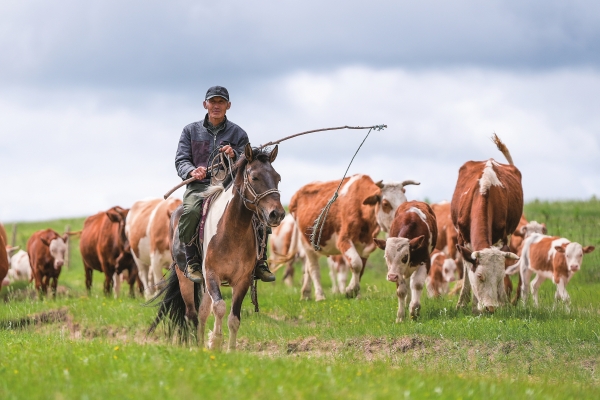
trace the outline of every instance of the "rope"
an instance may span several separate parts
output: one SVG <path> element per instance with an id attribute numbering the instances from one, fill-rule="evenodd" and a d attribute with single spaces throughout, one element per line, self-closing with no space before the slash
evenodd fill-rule
<path id="1" fill-rule="evenodd" d="M 386 125 L 376 125 L 371 127 L 370 126 L 368 132 L 354 154 L 346 170 L 343 177 L 340 181 L 338 186 L 332 197 L 323 209 L 315 221 L 313 227 L 310 237 L 311 244 L 316 252 L 322 248 L 318 245 L 321 241 L 321 237 L 328 213 L 332 205 L 338 197 L 339 190 L 357 154 L 373 129 L 380 131 L 386 128 Z M 340 128 L 332 128 L 335 129 L 349 128 L 352 129 L 360 129 L 358 128 L 342 127 Z"/>

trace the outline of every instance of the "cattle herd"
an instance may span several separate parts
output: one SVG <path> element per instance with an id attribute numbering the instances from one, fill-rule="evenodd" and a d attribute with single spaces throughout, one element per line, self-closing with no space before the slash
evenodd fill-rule
<path id="1" fill-rule="evenodd" d="M 405 303 L 410 297 L 409 318 L 418 318 L 421 294 L 424 288 L 430 297 L 448 295 L 450 281 L 459 281 L 455 287 L 460 292 L 457 307 L 465 307 L 472 299 L 473 312 L 490 312 L 507 303 L 514 292 L 513 304 L 520 300 L 526 302 L 530 292 L 537 307 L 538 290 L 543 280 L 552 279 L 556 286 L 556 299 L 569 303 L 566 285 L 581 266 L 583 255 L 594 251 L 594 246 L 583 246 L 566 238 L 547 235 L 545 224 L 525 220 L 523 213 L 523 194 L 520 172 L 515 165 L 506 146 L 495 136 L 494 141 L 509 163 L 501 164 L 493 159 L 467 162 L 460 168 L 452 201 L 435 204 L 406 200 L 406 186 L 420 183 L 410 180 L 399 183 L 374 181 L 367 175 L 359 174 L 343 179 L 339 193 L 317 235 L 316 247 L 310 242 L 313 224 L 338 186 L 339 181 L 310 183 L 299 189 L 291 198 L 289 212 L 271 236 L 269 261 L 272 268 L 285 267 L 284 283 L 293 285 L 294 264 L 300 262 L 303 266 L 301 300 L 311 299 L 313 290 L 316 302 L 326 299 L 320 277 L 319 256 L 327 257 L 333 293 L 344 293 L 349 297 L 360 296 L 360 283 L 369 255 L 378 248 L 383 250 L 388 270 L 387 280 L 396 284 L 398 301 L 397 322 L 405 320 Z M 117 206 L 87 217 L 80 235 L 80 250 L 84 266 L 86 288 L 91 291 L 94 270 L 104 273 L 103 291 L 118 296 L 122 282 L 128 282 L 131 296 L 135 296 L 136 288 L 147 299 L 152 298 L 164 282 L 164 270 L 174 266 L 171 254 L 170 218 L 182 200 L 170 198 L 138 201 L 128 210 Z M 0 280 L 5 286 L 19 280 L 34 281 L 40 296 L 46 295 L 49 285 L 55 297 L 58 281 L 65 258 L 68 236 L 49 229 L 36 232 L 28 239 L 26 251 L 8 246 L 6 232 L 0 223 Z M 519 273 L 518 289 L 514 289 L 508 275 Z"/>

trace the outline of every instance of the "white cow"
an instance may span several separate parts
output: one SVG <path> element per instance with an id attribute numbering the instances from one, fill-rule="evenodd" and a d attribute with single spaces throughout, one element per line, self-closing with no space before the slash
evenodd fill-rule
<path id="1" fill-rule="evenodd" d="M 10 258 L 10 268 L 7 275 L 10 284 L 11 284 L 17 281 L 25 281 L 29 282 L 32 278 L 32 272 L 28 254 L 24 250 L 20 250 Z"/>

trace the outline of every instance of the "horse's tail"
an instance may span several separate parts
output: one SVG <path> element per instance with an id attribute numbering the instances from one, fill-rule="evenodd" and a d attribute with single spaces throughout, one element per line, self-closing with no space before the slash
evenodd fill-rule
<path id="1" fill-rule="evenodd" d="M 148 330 L 147 334 L 154 332 L 160 322 L 166 317 L 170 320 L 168 333 L 171 337 L 176 330 L 183 334 L 187 334 L 188 326 L 185 313 L 186 307 L 180 289 L 178 276 L 175 270 L 177 267 L 175 263 L 172 263 L 169 275 L 166 281 L 166 285 L 159 291 L 157 295 L 146 303 L 148 305 L 162 298 L 158 304 L 159 308 L 158 313 L 155 319 Z M 196 309 L 198 309 L 201 298 L 200 284 L 194 283 L 194 296 Z"/>
<path id="2" fill-rule="evenodd" d="M 496 145 L 499 151 L 501 151 L 507 160 L 509 164 L 514 166 L 514 163 L 509 151 L 505 144 L 501 141 L 499 137 L 494 133 L 492 140 Z"/>

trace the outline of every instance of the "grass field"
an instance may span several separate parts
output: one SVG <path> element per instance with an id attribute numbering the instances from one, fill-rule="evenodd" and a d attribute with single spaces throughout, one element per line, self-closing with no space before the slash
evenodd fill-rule
<path id="1" fill-rule="evenodd" d="M 40 301 L 29 295 L 32 287 L 22 284 L 0 293 L 6 301 L 0 305 L 0 399 L 191 398 L 359 398 L 363 399 L 396 398 L 472 399 L 483 398 L 598 398 L 600 355 L 600 248 L 585 257 L 583 266 L 567 287 L 572 299 L 570 312 L 554 302 L 554 285 L 548 281 L 541 287 L 540 308 L 508 306 L 491 315 L 474 316 L 469 312 L 455 309 L 456 297 L 433 299 L 423 296 L 421 318 L 416 322 L 394 324 L 397 306 L 395 285 L 385 280 L 386 269 L 381 250 L 373 253 L 361 284 L 362 298 L 353 300 L 329 294 L 325 302 L 300 302 L 299 271 L 293 289 L 280 283 L 259 285 L 260 313 L 254 313 L 249 298 L 244 302 L 237 354 L 215 353 L 190 345 L 173 344 L 161 330 L 147 338 L 145 332 L 156 312 L 139 298 L 107 298 L 101 294 L 102 274 L 94 273 L 94 288 L 90 297 L 85 291 L 83 266 L 74 240 L 71 267 L 60 276 L 59 285 L 65 287 L 57 299 Z M 549 233 L 596 246 L 600 245 L 600 200 L 582 202 L 533 202 L 525 205 L 526 218 L 547 223 Z M 83 219 L 18 224 L 18 244 L 24 246 L 30 233 L 50 226 L 62 232 L 67 224 L 74 230 L 81 229 Z M 323 286 L 330 287 L 327 269 L 322 267 Z M 227 302 L 231 293 L 223 289 Z"/>

